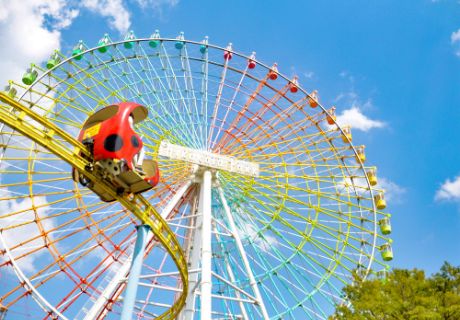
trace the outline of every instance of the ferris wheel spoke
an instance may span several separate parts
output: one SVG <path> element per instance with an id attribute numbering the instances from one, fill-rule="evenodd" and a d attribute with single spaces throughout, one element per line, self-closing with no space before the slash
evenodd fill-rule
<path id="1" fill-rule="evenodd" d="M 212 147 L 211 143 L 214 136 L 214 128 L 216 128 L 216 122 L 218 117 L 218 113 L 220 105 L 226 77 L 228 66 L 230 59 L 225 59 L 225 62 L 222 70 L 220 75 L 220 79 L 216 95 L 214 106 L 212 110 L 211 121 L 209 127 L 209 134 L 207 138 L 207 145 L 205 149 L 210 150 Z"/>
<path id="2" fill-rule="evenodd" d="M 250 95 L 248 93 L 248 99 L 238 112 L 237 114 L 230 124 L 228 124 L 227 129 L 217 145 L 216 144 L 216 148 L 221 149 L 225 146 L 234 135 L 230 133 L 234 131 L 233 130 L 237 129 L 242 118 L 248 117 L 245 115 L 248 111 L 250 107 L 254 102 L 259 94 L 266 84 L 268 77 L 268 72 L 264 78 L 260 80 L 256 88 Z M 246 75 L 246 72 L 243 74 Z M 227 117 L 223 118 L 226 119 Z M 239 92 L 239 86 L 238 89 Z"/>
<path id="3" fill-rule="evenodd" d="M 137 87 L 133 94 L 134 97 L 143 101 L 146 99 L 145 103 L 148 105 L 153 106 L 157 103 L 161 105 L 162 111 L 169 110 L 163 103 L 163 97 L 158 96 L 157 93 L 167 91 L 161 89 L 164 88 L 163 80 L 156 72 L 156 70 L 149 59 L 145 66 L 146 66 L 145 71 L 149 71 L 150 77 L 143 77 L 137 70 L 136 66 L 132 66 L 132 59 L 128 59 L 128 65 L 132 71 L 128 73 L 133 77 L 133 74 L 137 76 L 137 80 L 133 79 L 127 83 L 134 83 L 138 82 L 142 84 L 146 82 L 150 85 L 151 88 L 147 87 L 143 90 Z M 167 131 L 170 127 L 170 123 L 175 123 L 180 132 L 187 138 L 188 134 L 180 125 L 172 114 L 168 114 L 168 121 L 167 121 L 161 117 L 155 117 L 161 120 L 162 125 L 157 124 L 157 125 L 161 131 Z M 138 46 L 137 49 L 141 50 L 141 54 L 146 57 L 148 54 L 144 50 L 142 46 Z M 170 92 L 174 92 L 169 83 L 167 75 L 165 79 L 169 87 L 168 96 Z M 150 98 L 152 94 L 156 98 L 154 103 Z M 119 55 L 123 57 L 125 55 L 118 49 Z M 154 83 L 156 79 L 160 85 L 160 87 Z M 176 99 L 168 99 L 175 104 Z M 142 92 L 146 92 L 151 94 L 139 94 Z M 161 55 L 159 57 L 160 61 L 162 61 Z M 156 114 L 158 115 L 157 111 L 154 109 Z M 163 64 L 162 68 L 166 68 Z M 144 58 L 139 61 L 144 61 Z"/>
<path id="4" fill-rule="evenodd" d="M 247 74 L 248 67 L 246 66 L 242 73 L 237 86 L 236 87 L 229 103 L 226 108 L 226 110 L 220 125 L 217 132 L 214 136 L 214 139 L 211 144 L 211 150 L 219 149 L 223 142 L 217 141 L 223 139 L 227 134 L 226 130 L 223 134 L 222 139 L 219 139 L 219 137 L 224 128 L 224 124 L 227 124 L 227 119 L 229 116 L 230 112 L 234 106 L 236 100 L 238 96 L 242 94 L 241 92 L 241 88 Z M 234 123 L 238 121 L 237 119 L 233 119 Z M 250 104 L 249 100 L 246 104 Z M 237 117 L 241 117 L 240 113 Z M 242 112 L 245 110 L 244 106 Z M 228 127 L 230 128 L 233 126 L 231 125 Z M 249 97 L 250 100 L 253 97 Z"/>
<path id="5" fill-rule="evenodd" d="M 306 148 L 310 148 L 322 142 L 325 142 L 327 138 L 324 132 L 308 132 L 302 131 L 302 135 L 299 135 L 294 129 L 286 135 L 280 136 L 278 132 L 274 132 L 270 139 L 263 140 L 264 136 L 257 135 L 253 138 L 249 137 L 251 144 L 245 146 L 245 148 L 241 145 L 231 149 L 228 149 L 233 155 L 244 156 L 247 151 L 252 152 L 261 152 L 253 156 L 256 158 L 270 158 L 279 156 L 279 153 L 268 153 L 267 148 L 278 148 L 280 152 L 292 154 L 293 156 L 297 154 L 299 150 L 303 150 Z M 313 140 L 318 137 L 321 139 Z"/>
<path id="6" fill-rule="evenodd" d="M 68 70 L 63 70 L 65 73 L 60 74 L 52 73 L 48 75 L 59 84 L 66 84 L 69 86 L 63 92 L 55 91 L 59 98 L 65 97 L 67 101 L 66 107 L 76 110 L 91 110 L 92 106 L 87 99 L 97 102 L 97 97 L 91 89 L 92 88 L 84 84 L 86 79 L 90 79 L 93 83 L 97 83 L 105 89 L 106 85 L 103 83 L 98 83 L 97 79 L 94 78 L 93 74 L 86 70 L 90 70 L 82 68 L 71 60 L 68 65 L 72 66 L 72 71 L 70 71 L 70 76 Z M 76 96 L 68 96 L 70 92 Z M 69 77 L 69 79 L 65 78 Z"/>
<path id="7" fill-rule="evenodd" d="M 274 114 L 273 119 L 277 119 L 282 116 L 283 112 L 278 112 L 273 110 L 271 106 L 276 106 L 276 104 L 280 99 L 284 97 L 288 89 L 288 85 L 285 85 L 284 87 L 275 92 L 274 96 L 269 99 L 263 98 L 266 102 L 263 103 L 261 107 L 254 112 L 248 117 L 246 122 L 239 126 L 237 130 L 240 132 L 248 133 L 246 134 L 251 135 L 251 129 L 256 125 L 257 119 L 261 120 L 268 111 Z M 270 120 L 264 122 L 264 125 L 270 126 Z"/>
<path id="8" fill-rule="evenodd" d="M 183 70 L 184 74 L 184 80 L 185 92 L 187 96 L 187 100 L 193 105 L 193 109 L 190 110 L 192 121 L 191 123 L 195 124 L 198 130 L 197 134 L 199 139 L 197 141 L 201 143 L 200 148 L 204 148 L 205 141 L 201 140 L 204 136 L 203 129 L 204 125 L 203 122 L 203 118 L 200 114 L 197 103 L 197 97 L 195 93 L 194 84 L 194 75 L 193 75 L 190 63 L 191 60 L 188 54 L 187 45 L 182 50 L 184 54 L 181 53 L 181 66 Z"/>
<path id="9" fill-rule="evenodd" d="M 178 107 L 180 107 L 175 105 L 176 112 L 175 116 L 181 119 L 181 123 L 187 123 L 196 125 L 191 117 L 192 112 L 189 108 L 188 102 L 186 100 L 183 95 L 182 88 L 178 80 L 171 60 L 166 48 L 163 44 L 160 44 L 160 59 L 162 66 L 163 70 L 165 70 L 167 79 L 169 93 L 178 95 L 177 99 L 174 95 L 172 101 L 178 101 L 183 109 L 184 108 L 185 112 L 180 111 Z M 196 131 L 191 125 L 187 129 L 188 135 L 181 137 L 185 140 L 191 139 L 189 143 L 195 147 L 199 147 L 199 138 Z M 186 117 L 184 117 L 184 113 L 185 113 Z"/>
<path id="10" fill-rule="evenodd" d="M 310 241 L 319 249 L 330 258 L 333 259 L 330 261 L 335 261 L 334 256 L 333 256 L 327 252 L 331 251 L 329 252 L 335 252 L 335 250 L 328 246 L 327 246 L 320 242 L 316 242 L 314 238 L 309 238 L 308 240 Z M 302 233 L 302 231 L 294 229 L 296 228 L 294 227 L 288 223 L 286 223 L 284 222 L 282 223 L 291 228 L 298 233 Z M 294 249 L 298 250 L 297 246 L 296 245 L 291 243 L 290 246 Z M 321 263 L 318 263 L 318 265 L 321 265 Z M 280 234 L 278 235 L 282 238 Z M 317 226 L 318 226 L 318 224 L 314 225 Z"/>
<path id="11" fill-rule="evenodd" d="M 238 120 L 245 119 L 246 121 L 238 127 L 232 127 L 233 136 L 241 134 L 248 137 L 255 136 L 257 139 L 261 137 L 260 130 L 266 133 L 268 128 L 273 129 L 280 123 L 284 115 L 287 115 L 285 119 L 291 119 L 290 112 L 298 110 L 294 106 L 290 106 L 287 110 L 280 109 L 272 112 L 273 118 L 265 119 L 262 117 L 266 114 L 267 110 L 272 110 L 272 106 L 276 106 L 276 102 L 284 96 L 287 87 L 283 87 L 282 91 L 277 92 L 272 98 L 262 105 L 260 109 L 253 112 L 248 111 L 240 116 Z M 235 145 L 236 141 L 225 143 L 226 149 L 230 149 Z M 305 115 L 305 119 L 297 120 L 301 123 L 312 119 L 307 115 Z M 290 123 L 286 125 L 293 128 L 290 129 L 299 128 L 306 129 L 301 126 L 294 126 Z M 275 141 L 278 134 L 276 130 L 273 134 Z M 272 135 L 266 135 L 269 141 Z M 292 130 L 288 131 L 292 133 Z"/>

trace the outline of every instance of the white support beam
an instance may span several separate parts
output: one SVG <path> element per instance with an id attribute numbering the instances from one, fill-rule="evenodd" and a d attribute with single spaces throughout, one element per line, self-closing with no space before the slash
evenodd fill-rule
<path id="1" fill-rule="evenodd" d="M 201 263 L 202 267 L 201 280 L 201 320 L 211 320 L 212 304 L 212 247 L 211 243 L 212 237 L 211 229 L 212 225 L 211 198 L 212 188 L 212 174 L 210 170 L 204 171 L 200 190 L 200 205 L 202 217 L 202 227 L 201 231 L 202 235 L 201 254 Z"/>
<path id="2" fill-rule="evenodd" d="M 197 290 L 199 273 L 201 273 L 200 263 L 201 245 L 201 227 L 202 221 L 201 208 L 197 209 L 199 199 L 196 194 L 193 201 L 192 216 L 196 219 L 189 219 L 190 226 L 195 228 L 190 230 L 190 234 L 188 238 L 186 253 L 188 260 L 188 265 L 189 269 L 199 271 L 189 275 L 189 291 L 187 295 L 185 306 L 177 318 L 183 320 L 193 320 L 195 311 L 195 302 L 196 298 L 195 291 Z"/>
<path id="3" fill-rule="evenodd" d="M 232 231 L 234 239 L 241 256 L 242 260 L 250 281 L 250 284 L 254 292 L 254 294 L 257 300 L 257 303 L 260 308 L 261 313 L 264 320 L 270 320 L 263 300 L 258 286 L 253 274 L 244 248 L 229 206 L 224 195 L 222 188 L 218 187 L 219 196 L 224 207 L 224 211 L 230 227 Z"/>
<path id="4" fill-rule="evenodd" d="M 117 288 L 120 284 L 128 275 L 131 263 L 131 257 L 125 261 L 117 271 L 115 275 L 110 281 L 98 298 L 94 303 L 91 308 L 85 315 L 84 320 L 95 320 L 104 308 L 107 302 L 111 299 Z M 187 181 L 177 192 L 172 198 L 160 214 L 165 219 L 167 218 L 177 205 L 185 193 L 187 192 L 191 185 L 192 181 Z M 149 243 L 154 235 L 150 230 L 147 235 L 147 243 Z"/>

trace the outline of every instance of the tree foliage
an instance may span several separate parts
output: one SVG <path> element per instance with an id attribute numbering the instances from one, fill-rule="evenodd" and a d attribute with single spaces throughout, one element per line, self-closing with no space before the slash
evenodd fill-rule
<path id="1" fill-rule="evenodd" d="M 430 277 L 426 277 L 424 271 L 416 269 L 411 270 L 395 269 L 389 273 L 385 279 L 373 279 L 361 281 L 357 275 L 353 285 L 346 286 L 343 290 L 350 303 L 349 306 L 342 305 L 337 307 L 334 315 L 329 319 L 340 320 L 396 319 L 425 320 L 460 320 L 460 268 L 445 262 L 439 272 Z"/>

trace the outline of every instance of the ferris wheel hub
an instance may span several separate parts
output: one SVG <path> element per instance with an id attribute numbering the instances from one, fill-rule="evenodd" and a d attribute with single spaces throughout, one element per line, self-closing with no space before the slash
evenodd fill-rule
<path id="1" fill-rule="evenodd" d="M 160 145 L 159 150 L 159 155 L 171 159 L 185 161 L 203 167 L 231 172 L 254 177 L 259 177 L 259 163 L 240 160 L 234 157 L 221 155 L 216 153 L 195 149 L 173 144 L 165 140 L 163 140 Z"/>

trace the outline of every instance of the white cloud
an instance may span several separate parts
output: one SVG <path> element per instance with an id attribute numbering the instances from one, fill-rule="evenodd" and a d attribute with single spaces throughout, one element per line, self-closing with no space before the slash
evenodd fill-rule
<path id="1" fill-rule="evenodd" d="M 131 15 L 123 0 L 84 0 L 80 2 L 61 0 L 23 0 L 19 1 L 5 0 L 0 0 L 0 37 L 5 45 L 0 52 L 0 88 L 7 84 L 8 80 L 20 81 L 22 76 L 31 63 L 39 64 L 47 60 L 54 50 L 61 48 L 61 31 L 65 28 L 69 27 L 78 16 L 81 10 L 88 10 L 107 19 L 110 27 L 123 34 L 131 27 Z M 180 0 L 135 0 L 136 4 L 142 8 L 153 8 L 154 12 L 161 15 L 163 7 L 172 7 L 177 5 Z"/>
<path id="2" fill-rule="evenodd" d="M 0 53 L 0 86 L 5 85 L 9 79 L 18 80 L 22 75 L 31 62 L 39 63 L 47 59 L 54 49 L 60 49 L 61 34 L 60 30 L 65 27 L 70 25 L 71 21 L 77 16 L 78 10 L 67 7 L 64 0 L 34 0 L 12 1 L 0 0 L 0 37 L 4 44 Z"/>
<path id="3" fill-rule="evenodd" d="M 460 176 L 456 176 L 453 180 L 447 179 L 436 192 L 435 196 L 435 200 L 460 200 Z"/>
<path id="4" fill-rule="evenodd" d="M 391 181 L 384 177 L 379 177 L 378 179 L 378 183 L 377 187 L 382 189 L 385 190 L 385 197 L 387 201 L 391 201 L 395 203 L 399 203 L 403 201 L 403 197 L 406 192 L 406 189 L 392 181 Z"/>
<path id="5" fill-rule="evenodd" d="M 130 13 L 124 5 L 122 0 L 84 0 L 81 4 L 83 7 L 93 12 L 109 19 L 109 26 L 115 29 L 121 33 L 125 33 L 129 28 L 131 24 L 130 17 Z"/>
<path id="6" fill-rule="evenodd" d="M 36 218 L 36 214 L 40 219 L 41 227 L 46 231 L 55 228 L 54 220 L 50 219 L 42 220 L 48 216 L 49 207 L 47 205 L 47 201 L 45 197 L 33 197 L 33 204 L 31 198 L 27 198 L 21 201 L 9 200 L 11 201 L 1 201 L 0 206 L 2 214 L 23 211 L 10 217 L 2 218 L 2 227 L 14 226 L 26 222 L 32 222 L 12 229 L 3 231 L 2 235 L 8 248 L 13 247 L 30 239 L 38 236 L 38 238 L 27 243 L 11 251 L 13 256 L 18 256 L 35 248 L 44 246 L 44 238 L 40 237 L 41 232 L 37 223 L 33 222 Z M 35 261 L 46 251 L 40 250 L 16 261 L 23 272 L 36 272 Z M 38 207 L 34 212 L 32 205 Z M 52 233 L 47 236 L 53 240 Z M 4 191 L 1 196 L 7 196 Z"/>
<path id="7" fill-rule="evenodd" d="M 6 85 L 8 80 L 20 81 L 22 76 L 31 63 L 39 64 L 47 60 L 53 51 L 61 47 L 61 30 L 70 26 L 79 13 L 81 8 L 85 8 L 102 16 L 110 18 L 109 25 L 122 33 L 130 27 L 129 13 L 124 7 L 121 0 L 85 0 L 78 9 L 64 0 L 28 0 L 14 1 L 0 0 L 0 37 L 5 44 L 0 53 L 0 88 Z"/>
<path id="8" fill-rule="evenodd" d="M 454 43 L 459 41 L 460 39 L 460 29 L 456 31 L 451 34 L 451 43 Z"/>
<path id="9" fill-rule="evenodd" d="M 172 7 L 176 6 L 179 2 L 179 0 L 136 0 L 136 1 L 139 5 L 141 8 L 145 8 L 150 7 L 154 9 L 159 9 L 163 6 L 168 6 Z"/>
<path id="10" fill-rule="evenodd" d="M 460 56 L 460 29 L 458 29 L 458 30 L 452 33 L 451 36 L 451 43 L 456 49 L 455 54 L 458 56 Z"/>
<path id="11" fill-rule="evenodd" d="M 385 123 L 377 120 L 373 120 L 365 116 L 358 107 L 352 106 L 350 109 L 344 110 L 341 114 L 337 116 L 337 123 L 342 126 L 346 125 L 350 125 L 352 128 L 357 129 L 363 131 L 368 131 L 374 128 L 381 128 L 385 126 Z"/>
<path id="12" fill-rule="evenodd" d="M 305 72 L 304 71 L 303 76 L 308 79 L 312 79 L 314 76 L 314 72 L 312 71 L 307 71 L 309 72 Z"/>
<path id="13" fill-rule="evenodd" d="M 345 71 L 341 71 L 339 74 L 340 77 L 346 79 L 352 84 L 354 84 L 355 80 L 355 77 L 347 71 L 343 70 Z"/>

